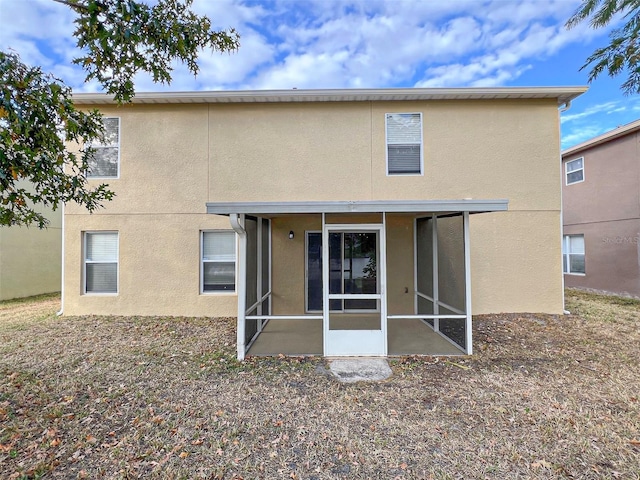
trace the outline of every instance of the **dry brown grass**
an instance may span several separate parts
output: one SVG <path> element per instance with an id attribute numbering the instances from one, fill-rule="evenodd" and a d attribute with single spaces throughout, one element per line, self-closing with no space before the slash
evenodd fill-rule
<path id="1" fill-rule="evenodd" d="M 234 327 L 231 319 L 89 317 L 54 317 L 58 303 L 50 297 L 31 302 L 0 304 L 0 478 L 141 478 L 388 479 L 640 478 L 640 374 L 638 365 L 640 338 L 640 302 L 569 291 L 568 306 L 574 315 L 560 317 L 534 314 L 480 316 L 475 319 L 475 355 L 464 359 L 406 358 L 391 360 L 394 376 L 381 383 L 341 384 L 327 375 L 323 359 L 279 358 L 251 359 L 241 365 L 234 360 Z"/>

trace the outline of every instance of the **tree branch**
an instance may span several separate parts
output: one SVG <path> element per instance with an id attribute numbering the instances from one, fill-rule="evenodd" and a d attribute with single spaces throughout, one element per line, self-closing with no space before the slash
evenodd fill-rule
<path id="1" fill-rule="evenodd" d="M 79 0 L 53 0 L 53 1 L 64 5 L 76 10 L 88 11 L 88 8 L 86 4 L 82 4 Z"/>

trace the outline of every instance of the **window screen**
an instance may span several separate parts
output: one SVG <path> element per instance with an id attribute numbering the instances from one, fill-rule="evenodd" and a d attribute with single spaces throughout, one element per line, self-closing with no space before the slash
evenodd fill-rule
<path id="1" fill-rule="evenodd" d="M 117 178 L 119 174 L 119 135 L 120 125 L 119 118 L 104 118 L 105 135 L 104 142 L 97 142 L 92 144 L 91 147 L 94 151 L 94 155 L 89 161 L 89 168 L 87 173 L 87 177 L 92 178 Z"/>
<path id="2" fill-rule="evenodd" d="M 223 291 L 235 291 L 236 266 L 236 234 L 232 231 L 218 231 L 216 232 L 202 232 L 202 292 Z"/>
<path id="3" fill-rule="evenodd" d="M 386 115 L 387 162 L 388 174 L 422 174 L 422 113 L 396 113 Z"/>
<path id="4" fill-rule="evenodd" d="M 85 293 L 117 293 L 118 289 L 117 281 L 118 273 L 118 234 L 115 232 L 96 232 L 85 234 Z"/>
<path id="5" fill-rule="evenodd" d="M 584 235 L 565 235 L 563 240 L 563 269 L 564 273 L 572 273 L 585 274 L 585 248 Z"/>
<path id="6" fill-rule="evenodd" d="M 584 161 L 582 157 L 577 159 L 573 160 L 566 163 L 566 184 L 568 185 L 574 183 L 582 182 L 584 179 Z"/>

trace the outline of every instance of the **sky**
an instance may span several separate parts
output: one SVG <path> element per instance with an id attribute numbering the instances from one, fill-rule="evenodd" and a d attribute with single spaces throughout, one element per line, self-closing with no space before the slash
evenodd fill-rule
<path id="1" fill-rule="evenodd" d="M 136 91 L 167 91 L 359 88 L 534 86 L 587 86 L 587 71 L 579 70 L 588 56 L 597 48 L 607 44 L 609 30 L 621 25 L 620 21 L 604 29 L 594 30 L 584 23 L 568 31 L 563 25 L 580 4 L 579 0 L 321 0 L 195 0 L 192 7 L 195 12 L 208 15 L 216 29 L 235 27 L 241 36 L 241 48 L 233 54 L 203 52 L 200 58 L 200 73 L 195 79 L 185 66 L 176 65 L 171 86 L 155 85 L 149 77 L 141 76 L 136 79 Z M 0 0 L 0 49 L 16 51 L 24 63 L 41 66 L 78 92 L 93 92 L 101 90 L 95 82 L 85 83 L 83 69 L 72 64 L 72 59 L 80 55 L 73 36 L 73 12 L 67 7 L 52 0 Z M 624 77 L 609 78 L 605 73 L 589 85 L 589 91 L 574 101 L 569 110 L 561 114 L 562 148 L 567 148 L 640 118 L 640 95 L 624 96 L 620 88 Z"/>

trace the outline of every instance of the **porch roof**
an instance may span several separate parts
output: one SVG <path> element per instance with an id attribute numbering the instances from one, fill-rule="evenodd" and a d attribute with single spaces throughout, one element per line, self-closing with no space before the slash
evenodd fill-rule
<path id="1" fill-rule="evenodd" d="M 466 212 L 476 213 L 508 210 L 508 199 L 481 200 L 471 199 L 461 199 L 459 200 L 394 200 L 332 201 L 280 202 L 210 202 L 206 203 L 207 213 L 224 215 L 235 214 L 299 214 L 322 213 L 440 213 Z"/>

